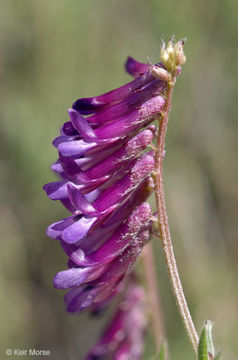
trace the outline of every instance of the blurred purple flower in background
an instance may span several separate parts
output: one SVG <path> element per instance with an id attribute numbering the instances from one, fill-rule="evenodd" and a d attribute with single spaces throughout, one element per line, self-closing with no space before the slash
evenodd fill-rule
<path id="1" fill-rule="evenodd" d="M 85 360 L 109 359 L 122 360 L 127 359 L 140 360 L 143 352 L 144 344 L 144 338 L 147 322 L 145 308 L 146 297 L 143 288 L 134 284 L 130 284 L 124 296 L 124 298 L 120 303 L 117 311 L 112 320 L 106 329 L 98 343 L 93 347 L 85 358 Z"/>
<path id="2" fill-rule="evenodd" d="M 49 226 L 47 232 L 49 237 L 60 240 L 61 245 L 68 258 L 68 270 L 61 271 L 54 278 L 54 287 L 69 290 L 65 297 L 68 311 L 75 312 L 105 303 L 115 295 L 122 280 L 130 270 L 150 236 L 152 212 L 149 205 L 145 202 L 153 189 L 153 181 L 150 175 L 154 168 L 154 150 L 144 152 L 151 145 L 157 130 L 151 123 L 164 106 L 163 92 L 167 83 L 153 76 L 148 65 L 140 63 L 129 57 L 126 64 L 126 71 L 135 77 L 134 81 L 98 97 L 78 99 L 69 110 L 70 121 L 63 125 L 60 136 L 52 142 L 58 150 L 59 158 L 52 166 L 52 170 L 59 175 L 60 180 L 45 185 L 44 189 L 51 200 L 60 200 L 71 213 L 70 216 Z M 163 66 L 158 64 L 158 68 Z"/>

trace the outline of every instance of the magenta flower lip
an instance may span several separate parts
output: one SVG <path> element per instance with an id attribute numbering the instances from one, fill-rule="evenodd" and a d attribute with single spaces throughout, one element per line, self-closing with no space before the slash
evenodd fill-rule
<path id="1" fill-rule="evenodd" d="M 125 66 L 126 71 L 131 75 L 136 78 L 137 77 L 141 75 L 147 71 L 148 71 L 149 67 L 149 65 L 142 63 L 141 63 L 137 61 L 133 58 L 129 56 L 127 59 Z"/>
<path id="2" fill-rule="evenodd" d="M 155 165 L 154 150 L 148 151 L 157 130 L 151 123 L 163 108 L 165 103 L 163 91 L 167 88 L 166 82 L 154 77 L 148 65 L 139 62 L 129 57 L 125 68 L 135 79 L 119 88 L 95 97 L 78 99 L 68 111 L 70 120 L 63 125 L 53 144 L 58 151 L 58 158 L 51 168 L 58 175 L 59 179 L 43 186 L 48 196 L 51 200 L 60 200 L 70 213 L 65 219 L 55 222 L 48 227 L 46 235 L 59 241 L 68 258 L 67 269 L 57 273 L 53 281 L 56 288 L 69 290 L 65 297 L 68 311 L 77 312 L 106 304 L 118 291 L 124 278 L 131 270 L 143 247 L 150 238 L 152 213 L 150 207 L 145 201 L 152 191 L 153 187 L 152 173 Z M 128 351 L 130 347 L 126 341 L 120 348 L 121 353 Z"/>

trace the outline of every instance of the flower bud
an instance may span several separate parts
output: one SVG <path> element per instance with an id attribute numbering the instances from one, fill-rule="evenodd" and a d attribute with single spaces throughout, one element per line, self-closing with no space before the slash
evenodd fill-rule
<path id="1" fill-rule="evenodd" d="M 171 39 L 168 43 L 166 50 L 168 54 L 170 59 L 173 61 L 174 59 L 174 50 L 172 41 Z"/>
<path id="2" fill-rule="evenodd" d="M 181 40 L 173 44 L 173 39 L 171 39 L 168 43 L 167 47 L 165 49 L 165 45 L 166 44 L 162 43 L 161 52 L 161 60 L 162 62 L 165 66 L 168 72 L 175 76 L 177 75 L 177 70 L 179 66 L 184 64 L 186 61 L 186 57 L 183 50 L 184 42 L 184 40 Z M 160 74 L 156 75 L 161 79 L 167 81 L 171 81 L 166 79 L 170 78 L 167 74 L 159 70 Z M 153 74 L 155 74 L 157 70 L 153 69 L 152 75 Z"/>
<path id="3" fill-rule="evenodd" d="M 183 50 L 184 42 L 184 40 L 181 40 L 177 42 L 174 46 L 175 61 L 176 65 L 183 65 L 186 61 L 186 57 Z"/>
<path id="4" fill-rule="evenodd" d="M 166 70 L 160 67 L 155 65 L 151 65 L 150 68 L 151 73 L 157 78 L 158 78 L 167 82 L 168 82 L 172 81 L 172 77 L 170 73 Z"/>
<path id="5" fill-rule="evenodd" d="M 161 48 L 160 57 L 163 64 L 166 64 L 168 62 L 169 58 L 169 56 L 165 48 L 165 44 L 163 41 Z"/>

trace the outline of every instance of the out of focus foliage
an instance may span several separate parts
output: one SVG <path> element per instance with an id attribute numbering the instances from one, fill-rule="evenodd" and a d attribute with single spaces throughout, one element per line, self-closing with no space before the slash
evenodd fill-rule
<path id="1" fill-rule="evenodd" d="M 89 319 L 87 315 L 72 316 L 64 312 L 62 294 L 52 288 L 51 279 L 56 272 L 63 268 L 66 259 L 54 241 L 46 238 L 45 229 L 48 224 L 66 215 L 61 205 L 49 201 L 41 189 L 43 184 L 53 179 L 48 166 L 56 159 L 56 151 L 50 143 L 67 117 L 67 109 L 77 97 L 96 95 L 121 85 L 129 79 L 123 71 L 122 65 L 128 54 L 142 61 L 158 61 L 161 35 L 168 39 L 171 34 L 188 38 L 185 49 L 188 60 L 176 85 L 168 134 L 165 173 L 166 195 L 171 228 L 179 267 L 185 290 L 197 328 L 201 329 L 204 319 L 210 318 L 215 321 L 215 343 L 223 347 L 226 360 L 235 359 L 238 353 L 236 333 L 238 320 L 237 311 L 237 205 L 238 201 L 237 172 L 237 108 L 238 72 L 237 61 L 238 5 L 235 0 L 190 1 L 132 0 L 113 1 L 109 0 L 19 0 L 0 0 L 0 111 L 1 121 L 0 134 L 1 160 L 0 183 L 1 187 L 0 300 L 1 315 L 0 328 L 0 353 L 3 360 L 6 348 L 38 348 L 51 350 L 51 359 L 64 360 L 81 359 L 102 328 L 104 320 Z M 170 288 L 165 265 L 159 244 L 155 241 L 159 285 L 164 310 L 171 360 L 192 359 L 192 350 L 181 323 Z M 152 355 L 152 337 L 148 334 L 146 354 Z"/>

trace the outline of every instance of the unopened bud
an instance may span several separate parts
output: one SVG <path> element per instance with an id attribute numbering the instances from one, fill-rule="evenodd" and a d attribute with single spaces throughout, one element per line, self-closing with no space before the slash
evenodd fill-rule
<path id="1" fill-rule="evenodd" d="M 168 43 L 166 50 L 171 60 L 175 59 L 174 58 L 174 52 L 172 40 L 171 39 Z"/>
<path id="2" fill-rule="evenodd" d="M 163 41 L 161 48 L 160 56 L 161 58 L 162 63 L 166 64 L 169 59 L 169 56 L 165 48 L 165 44 Z"/>
<path id="3" fill-rule="evenodd" d="M 174 46 L 174 52 L 176 65 L 183 65 L 186 61 L 186 57 L 183 50 L 184 42 L 184 40 L 181 40 L 177 42 Z"/>
<path id="4" fill-rule="evenodd" d="M 158 66 L 154 65 L 152 65 L 151 67 L 150 65 L 150 70 L 154 77 L 158 78 L 167 82 L 168 82 L 172 81 L 172 77 L 170 73 L 166 70 Z"/>
<path id="5" fill-rule="evenodd" d="M 161 60 L 162 62 L 165 66 L 169 73 L 176 76 L 177 74 L 178 67 L 186 62 L 186 57 L 183 50 L 184 42 L 184 40 L 181 40 L 173 44 L 174 38 L 172 38 L 168 43 L 167 47 L 165 47 L 165 43 L 164 42 L 162 43 L 161 52 Z M 161 74 L 156 75 L 166 81 L 170 81 L 168 75 L 164 73 L 163 74 L 161 70 Z M 152 71 L 155 73 L 157 72 L 157 68 L 155 72 L 155 70 Z"/>

